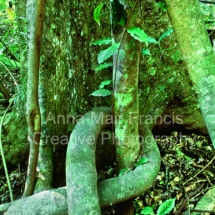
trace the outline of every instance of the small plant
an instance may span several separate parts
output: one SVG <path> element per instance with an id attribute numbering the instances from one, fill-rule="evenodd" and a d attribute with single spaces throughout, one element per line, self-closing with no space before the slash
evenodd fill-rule
<path id="1" fill-rule="evenodd" d="M 165 215 L 167 214 L 174 208 L 175 204 L 175 198 L 173 199 L 169 199 L 163 202 L 158 208 L 156 215 Z M 154 211 L 152 207 L 147 206 L 147 207 L 142 208 L 144 209 L 140 209 L 139 208 L 138 213 L 134 214 L 136 215 L 155 215 Z"/>
<path id="2" fill-rule="evenodd" d="M 158 40 L 155 39 L 146 34 L 145 31 L 139 28 L 134 26 L 129 28 L 127 28 L 126 23 L 126 17 L 124 13 L 124 9 L 122 5 L 120 4 L 118 0 L 112 0 L 112 1 L 100 4 L 95 8 L 93 16 L 98 25 L 100 26 L 101 17 L 105 13 L 101 13 L 104 5 L 109 3 L 111 15 L 112 31 L 116 25 L 117 24 L 118 24 L 124 27 L 125 33 L 132 35 L 130 36 L 141 42 L 145 45 L 143 49 L 142 50 L 142 54 L 145 55 L 150 55 L 150 50 L 149 52 L 148 45 L 149 43 L 153 43 L 158 44 L 159 48 L 162 40 L 171 35 L 173 31 L 172 27 L 166 31 L 160 36 Z M 98 62 L 99 65 L 95 68 L 95 72 L 98 72 L 109 67 L 113 67 L 113 63 L 109 61 L 109 62 L 105 61 L 107 60 L 114 55 L 117 55 L 118 59 L 122 59 L 121 60 L 125 58 L 125 51 L 122 49 L 120 49 L 120 42 L 118 43 L 114 43 L 113 38 L 104 38 L 91 42 L 91 45 L 97 45 L 101 46 L 104 45 L 108 46 L 108 47 L 100 51 L 97 58 Z M 111 91 L 107 90 L 100 86 L 99 89 L 90 94 L 92 96 L 101 96 L 103 97 L 111 95 Z M 159 7 L 164 8 L 166 6 L 161 3 L 159 3 Z M 113 83 L 115 83 L 115 80 L 113 80 Z"/>
<path id="3" fill-rule="evenodd" d="M 90 95 L 95 96 L 102 96 L 103 97 L 111 95 L 111 91 L 107 89 L 104 89 L 105 86 L 110 84 L 112 81 L 110 80 L 105 80 L 107 81 L 103 81 L 100 85 L 99 88 L 101 88 L 97 90 L 90 94 Z"/>
<path id="4" fill-rule="evenodd" d="M 118 55 L 118 59 L 124 59 L 125 55 L 125 51 L 121 49 L 120 48 L 120 43 L 114 43 L 112 39 L 113 38 L 103 38 L 105 39 L 101 39 L 91 42 L 91 45 L 100 45 L 98 46 L 105 45 L 109 45 L 108 48 L 102 50 L 98 55 L 98 60 L 99 66 L 96 67 L 95 70 L 97 72 L 107 68 L 113 66 L 113 62 L 104 62 L 108 59 L 114 55 Z M 149 43 L 157 43 L 157 41 L 153 38 L 149 36 L 141 29 L 137 27 L 126 28 L 127 33 L 128 33 L 134 38 L 139 41 L 145 43 L 147 47 Z M 103 88 L 105 87 L 103 86 L 110 84 L 110 80 L 106 80 L 100 85 L 99 89 L 90 94 L 90 95 L 95 96 L 101 96 L 103 97 L 111 95 L 111 91 Z M 104 4 L 99 4 L 94 11 L 94 18 L 96 22 L 100 25 L 100 22 L 101 10 Z M 124 26 L 123 22 L 124 18 L 121 17 L 120 19 L 115 17 L 116 18 L 115 22 L 119 22 Z M 146 55 L 150 55 L 150 53 L 148 49 L 144 49 L 142 53 Z M 116 2 L 118 1 L 112 1 L 114 2 L 119 6 Z M 165 38 L 165 34 L 161 39 Z"/>

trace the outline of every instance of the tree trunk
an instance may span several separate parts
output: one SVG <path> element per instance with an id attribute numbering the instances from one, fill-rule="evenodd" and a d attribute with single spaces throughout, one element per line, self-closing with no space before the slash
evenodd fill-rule
<path id="1" fill-rule="evenodd" d="M 176 1 L 166 0 L 167 9 L 172 25 L 174 29 L 179 46 L 188 71 L 198 96 L 199 105 L 202 113 L 209 133 L 213 144 L 215 148 L 215 126 L 214 128 L 215 120 L 215 86 L 215 62 L 214 55 L 206 29 L 204 22 L 204 18 L 200 8 L 199 2 L 196 0 L 188 0 L 182 1 L 178 0 Z"/>
<path id="2" fill-rule="evenodd" d="M 57 1 L 47 1 L 46 6 L 44 26 L 44 31 L 42 44 L 40 74 L 39 92 L 41 112 L 42 128 L 40 149 L 38 161 L 38 177 L 36 187 L 36 192 L 38 192 L 49 189 L 56 186 L 65 185 L 65 173 L 64 171 L 66 147 L 68 142 L 69 128 L 70 124 L 69 115 L 70 94 L 69 85 L 72 80 L 70 72 L 71 68 L 71 51 L 72 47 L 70 31 L 71 29 L 71 16 L 69 8 L 71 8 L 71 2 L 69 1 L 62 4 L 58 1 L 58 7 L 55 7 Z M 64 13 L 63 17 L 59 16 Z M 60 17 L 57 20 L 56 17 Z"/>

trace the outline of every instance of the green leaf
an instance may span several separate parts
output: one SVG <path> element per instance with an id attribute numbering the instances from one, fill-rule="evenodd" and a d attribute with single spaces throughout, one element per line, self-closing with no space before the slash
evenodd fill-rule
<path id="1" fill-rule="evenodd" d="M 192 159 L 192 158 L 186 155 L 184 156 L 187 161 L 191 161 Z"/>
<path id="2" fill-rule="evenodd" d="M 110 46 L 110 47 L 106 49 L 101 51 L 98 56 L 98 62 L 99 64 L 103 62 L 118 51 L 116 50 L 118 49 L 120 44 L 118 43 L 116 43 Z"/>
<path id="3" fill-rule="evenodd" d="M 125 169 L 120 170 L 119 175 L 120 176 L 124 175 L 130 172 L 131 172 L 131 170 L 127 168 L 123 168 Z"/>
<path id="4" fill-rule="evenodd" d="M 17 69 L 21 67 L 21 66 L 20 62 L 18 62 L 3 56 L 0 56 L 0 59 L 2 63 L 3 63 L 8 67 L 13 67 L 13 69 Z"/>
<path id="5" fill-rule="evenodd" d="M 142 30 L 141 29 L 136 27 L 131 27 L 133 28 L 128 28 L 127 30 L 129 34 L 137 40 L 139 40 L 141 42 L 148 42 L 148 37 L 146 33 Z"/>
<path id="6" fill-rule="evenodd" d="M 185 154 L 178 148 L 176 148 L 177 155 L 180 157 L 183 157 Z"/>
<path id="7" fill-rule="evenodd" d="M 151 43 L 157 43 L 157 41 L 153 38 L 149 36 L 148 37 L 148 42 Z"/>
<path id="8" fill-rule="evenodd" d="M 157 3 L 160 8 L 164 10 L 162 11 L 166 11 L 166 5 L 164 3 L 160 2 Z"/>
<path id="9" fill-rule="evenodd" d="M 9 101 L 10 104 L 14 102 L 14 98 L 10 98 Z"/>
<path id="10" fill-rule="evenodd" d="M 153 212 L 153 211 L 152 207 L 146 206 L 148 207 L 143 208 L 140 213 L 140 214 L 147 215 L 154 213 Z"/>
<path id="11" fill-rule="evenodd" d="M 108 85 L 113 81 L 111 80 L 106 80 L 102 82 L 99 87 L 101 89 L 105 87 L 107 85 Z"/>
<path id="12" fill-rule="evenodd" d="M 94 20 L 99 24 L 100 27 L 100 21 L 101 11 L 104 5 L 104 3 L 103 3 L 99 5 L 95 8 L 93 16 L 94 16 Z"/>
<path id="13" fill-rule="evenodd" d="M 90 43 L 90 45 L 103 45 L 106 44 L 104 45 L 111 43 L 112 41 L 112 39 L 110 38 L 106 38 L 98 40 L 97 40 L 93 42 Z"/>
<path id="14" fill-rule="evenodd" d="M 156 70 L 153 66 L 152 69 L 151 67 L 149 71 L 150 75 L 154 76 L 156 74 Z"/>
<path id="15" fill-rule="evenodd" d="M 209 17 L 212 16 L 213 18 L 214 14 L 214 13 L 210 6 L 210 4 L 207 5 L 207 4 L 200 2 L 201 9 L 202 9 L 206 19 L 209 15 Z"/>
<path id="16" fill-rule="evenodd" d="M 100 96 L 104 97 L 110 95 L 111 95 L 111 91 L 104 89 L 100 89 L 98 90 L 97 90 L 90 94 L 90 95 L 95 96 Z"/>
<path id="17" fill-rule="evenodd" d="M 110 63 L 105 63 L 101 64 L 97 67 L 95 69 L 96 73 L 98 71 L 100 71 L 106 68 L 113 66 L 113 63 L 109 62 Z"/>
<path id="18" fill-rule="evenodd" d="M 145 42 L 146 44 L 149 43 L 156 43 L 156 40 L 154 38 L 150 37 L 141 29 L 136 27 L 131 27 L 133 28 L 128 28 L 127 30 L 130 35 L 137 40 L 141 42 Z"/>
<path id="19" fill-rule="evenodd" d="M 159 42 L 170 35 L 171 35 L 172 31 L 173 33 L 173 28 L 170 28 L 170 29 L 163 33 L 159 38 L 158 42 Z"/>
<path id="20" fill-rule="evenodd" d="M 137 167 L 144 164 L 148 162 L 148 158 L 143 158 L 145 157 L 142 158 L 137 162 L 134 164 L 134 167 Z"/>
<path id="21" fill-rule="evenodd" d="M 159 207 L 157 211 L 157 215 L 163 215 L 167 214 L 174 208 L 175 204 L 175 199 L 169 199 L 165 201 L 159 206 Z"/>
<path id="22" fill-rule="evenodd" d="M 149 49 L 143 49 L 142 52 L 143 55 L 151 55 Z"/>

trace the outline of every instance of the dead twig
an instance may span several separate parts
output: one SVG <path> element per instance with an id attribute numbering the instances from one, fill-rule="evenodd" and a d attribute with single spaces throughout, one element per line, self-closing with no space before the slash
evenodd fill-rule
<path id="1" fill-rule="evenodd" d="M 184 185 L 190 181 L 192 180 L 203 171 L 215 160 L 215 157 L 213 157 L 213 159 L 203 168 L 195 175 L 191 178 L 189 179 L 184 183 L 182 184 Z"/>
<path id="2" fill-rule="evenodd" d="M 188 198 L 188 200 L 197 194 L 201 191 L 205 184 L 205 183 L 206 182 L 202 183 L 202 185 L 197 189 L 189 195 L 188 196 L 188 197 L 184 199 L 181 205 L 178 210 L 175 214 L 176 215 L 180 215 L 186 204 L 187 200 Z"/>

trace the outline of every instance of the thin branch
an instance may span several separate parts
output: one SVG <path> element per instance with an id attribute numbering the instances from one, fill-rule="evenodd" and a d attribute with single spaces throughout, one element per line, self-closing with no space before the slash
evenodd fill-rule
<path id="1" fill-rule="evenodd" d="M 12 58 L 19 62 L 21 61 L 11 52 L 9 48 L 0 37 L 0 43 L 2 43 L 2 44 L 10 54 L 11 57 L 14 57 Z"/>
<path id="2" fill-rule="evenodd" d="M 10 181 L 7 167 L 5 158 L 3 149 L 1 137 L 2 129 L 3 122 L 7 112 L 9 109 L 12 103 L 11 102 L 5 111 L 0 123 L 0 148 L 2 160 L 3 166 L 4 166 L 5 174 L 7 182 L 10 195 L 11 202 L 12 201 L 14 200 L 12 190 Z"/>
<path id="3" fill-rule="evenodd" d="M 38 97 L 39 72 L 40 55 L 40 51 L 42 38 L 42 31 L 45 7 L 45 0 L 27 0 L 27 15 L 29 26 L 29 35 L 28 48 L 29 46 L 28 55 L 28 70 L 27 93 L 27 104 L 26 109 L 27 109 L 26 113 L 28 126 L 28 140 L 30 144 L 30 148 L 28 166 L 27 175 L 23 197 L 29 196 L 33 194 L 35 183 L 36 167 L 37 167 L 39 148 L 41 128 L 41 118 Z"/>
<path id="4" fill-rule="evenodd" d="M 215 160 L 215 157 L 213 157 L 213 159 L 203 168 L 195 175 L 191 178 L 189 179 L 184 183 L 182 184 L 184 185 L 190 181 L 192 180 L 203 171 Z"/>

